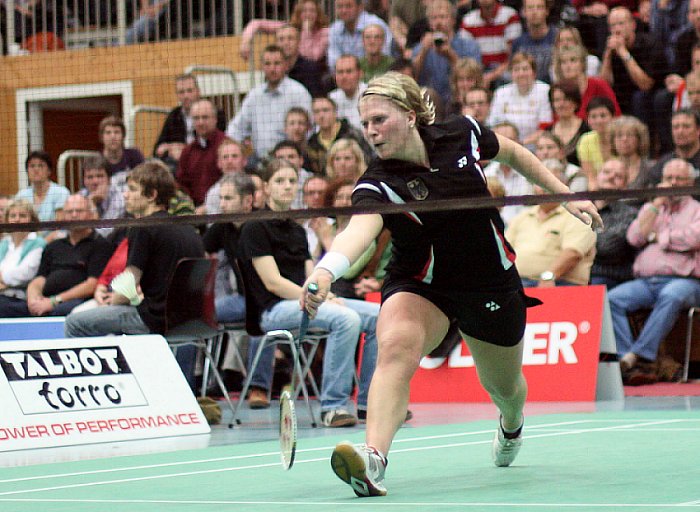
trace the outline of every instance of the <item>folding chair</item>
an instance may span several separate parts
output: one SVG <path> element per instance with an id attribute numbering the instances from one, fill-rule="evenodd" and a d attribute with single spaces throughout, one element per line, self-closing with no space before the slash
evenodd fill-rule
<path id="1" fill-rule="evenodd" d="M 695 314 L 700 312 L 700 307 L 692 307 L 688 309 L 687 318 L 687 324 L 685 344 L 684 358 L 682 379 L 683 383 L 688 381 L 691 355 L 692 341 Z"/>
<path id="2" fill-rule="evenodd" d="M 191 346 L 202 351 L 205 359 L 205 366 L 213 375 L 230 410 L 234 412 L 234 407 L 212 354 L 220 340 L 221 335 L 215 315 L 214 298 L 214 287 L 216 268 L 216 258 L 184 258 L 179 261 L 171 279 L 166 296 L 166 327 L 164 336 L 176 355 L 179 347 Z M 194 367 L 195 352 L 188 360 Z"/>

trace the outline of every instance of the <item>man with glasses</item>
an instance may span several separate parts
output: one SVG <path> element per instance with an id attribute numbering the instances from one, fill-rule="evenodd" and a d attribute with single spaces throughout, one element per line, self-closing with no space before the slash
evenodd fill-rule
<path id="1" fill-rule="evenodd" d="M 700 252 L 700 204 L 690 196 L 665 197 L 660 195 L 644 205 L 627 231 L 627 241 L 640 251 L 636 257 L 633 266 L 634 279 L 619 285 L 609 292 L 609 298 L 618 352 L 625 382 L 630 385 L 648 383 L 640 377 L 644 372 L 635 371 L 645 364 L 656 360 L 660 344 L 673 327 L 680 313 L 690 307 L 700 305 L 700 268 L 697 263 Z M 659 188 L 687 187 L 692 185 L 697 171 L 685 160 L 676 158 L 667 162 L 663 168 L 663 177 Z M 628 321 L 627 314 L 642 309 L 651 309 L 651 313 L 639 335 L 634 339 Z"/>

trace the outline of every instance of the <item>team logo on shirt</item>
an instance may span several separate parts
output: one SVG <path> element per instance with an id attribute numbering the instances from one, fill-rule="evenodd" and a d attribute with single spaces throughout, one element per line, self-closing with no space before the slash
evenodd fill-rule
<path id="1" fill-rule="evenodd" d="M 415 199 L 420 201 L 424 200 L 429 196 L 429 192 L 425 184 L 419 178 L 415 178 L 407 183 L 408 190 Z"/>
<path id="2" fill-rule="evenodd" d="M 468 165 L 468 160 L 467 156 L 464 156 L 460 158 L 457 163 L 458 167 L 461 169 Z"/>

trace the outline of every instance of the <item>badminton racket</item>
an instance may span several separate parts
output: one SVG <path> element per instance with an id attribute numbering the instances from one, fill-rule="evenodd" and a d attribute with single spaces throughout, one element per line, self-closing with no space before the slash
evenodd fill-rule
<path id="1" fill-rule="evenodd" d="M 280 401 L 280 417 L 279 434 L 282 466 L 285 470 L 289 470 L 293 465 L 295 458 L 297 439 L 297 421 L 294 401 L 290 392 L 286 390 L 281 394 Z"/>

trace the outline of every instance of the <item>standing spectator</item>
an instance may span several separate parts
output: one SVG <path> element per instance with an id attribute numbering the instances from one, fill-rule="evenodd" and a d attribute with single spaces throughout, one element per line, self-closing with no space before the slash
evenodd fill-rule
<path id="1" fill-rule="evenodd" d="M 468 57 L 481 64 L 481 51 L 478 44 L 471 38 L 455 37 L 455 7 L 447 0 L 434 0 L 427 6 L 427 16 L 429 24 L 429 31 L 424 34 L 419 45 L 413 49 L 414 73 L 419 84 L 435 89 L 445 104 L 449 104 L 451 100 L 451 93 L 449 79 L 452 68 L 457 62 L 459 58 Z"/>
<path id="2" fill-rule="evenodd" d="M 362 31 L 370 24 L 378 24 L 384 29 L 387 36 L 383 48 L 384 55 L 390 55 L 392 41 L 389 28 L 385 22 L 376 15 L 365 12 L 363 6 L 363 0 L 335 0 L 335 11 L 337 20 L 330 25 L 329 36 L 328 63 L 329 69 L 335 69 L 336 61 L 343 55 L 349 54 L 359 58 L 364 56 L 364 49 L 362 43 Z"/>
<path id="3" fill-rule="evenodd" d="M 55 213 L 58 208 L 62 208 L 70 193 L 68 189 L 51 181 L 52 164 L 50 155 L 43 151 L 32 151 L 27 157 L 25 165 L 28 177 L 29 187 L 21 190 L 17 193 L 16 198 L 25 200 L 32 204 L 38 216 L 40 221 L 49 221 L 55 219 Z"/>
<path id="4" fill-rule="evenodd" d="M 631 189 L 652 187 L 654 183 L 651 173 L 652 163 L 648 158 L 650 145 L 648 129 L 641 121 L 631 116 L 622 116 L 613 120 L 610 127 L 611 147 L 611 155 L 622 162 L 626 171 L 625 185 Z"/>
<path id="5" fill-rule="evenodd" d="M 593 97 L 600 96 L 608 98 L 614 104 L 615 116 L 620 115 L 621 111 L 614 92 L 608 83 L 601 78 L 588 75 L 585 70 L 585 65 L 587 57 L 587 53 L 584 47 L 580 45 L 561 47 L 555 54 L 554 59 L 554 75 L 557 81 L 569 81 L 577 84 L 581 97 L 580 105 L 576 115 L 585 121 L 588 103 Z"/>
<path id="6" fill-rule="evenodd" d="M 651 0 L 649 21 L 651 34 L 659 41 L 668 43 L 665 47 L 667 60 L 671 65 L 675 65 L 675 44 L 681 34 L 690 24 L 688 17 L 689 0 Z"/>
<path id="7" fill-rule="evenodd" d="M 606 285 L 609 291 L 621 283 L 632 279 L 632 265 L 637 251 L 628 242 L 626 236 L 627 230 L 637 214 L 637 209 L 620 200 L 599 200 L 594 202 L 604 222 L 605 229 L 597 232 L 596 251 L 591 270 L 590 285 Z M 604 163 L 596 178 L 597 190 L 623 190 L 627 183 L 627 174 L 624 162 L 617 159 L 610 159 Z"/>
<path id="8" fill-rule="evenodd" d="M 673 150 L 661 156 L 650 171 L 652 182 L 658 184 L 662 179 L 663 169 L 666 163 L 673 159 L 682 159 L 688 162 L 696 169 L 700 169 L 700 115 L 694 111 L 689 109 L 682 109 L 673 113 L 671 124 L 672 137 L 673 143 Z"/>
<path id="9" fill-rule="evenodd" d="M 362 38 L 364 51 L 364 55 L 359 61 L 363 79 L 366 82 L 374 77 L 382 74 L 388 71 L 394 60 L 392 57 L 383 53 L 382 49 L 387 36 L 385 30 L 381 25 L 375 24 L 370 24 L 362 31 Z"/>
<path id="10" fill-rule="evenodd" d="M 84 196 L 88 197 L 96 209 L 98 218 L 103 219 L 114 219 L 123 217 L 125 213 L 125 207 L 123 195 L 123 191 L 116 186 L 111 184 L 107 168 L 108 164 L 102 155 L 95 157 L 89 157 L 82 161 L 82 178 L 84 188 L 79 192 Z M 96 228 L 96 232 L 105 237 L 111 233 L 114 228 Z"/>
<path id="11" fill-rule="evenodd" d="M 276 32 L 276 44 L 282 49 L 287 65 L 287 76 L 290 78 L 299 82 L 308 90 L 312 97 L 324 95 L 328 92 L 327 84 L 329 77 L 326 76 L 328 71 L 325 59 L 317 60 L 311 60 L 301 55 L 299 49 L 300 39 L 299 30 L 295 27 L 291 25 L 283 25 Z"/>
<path id="12" fill-rule="evenodd" d="M 26 303 L 26 289 L 29 282 L 36 276 L 46 242 L 34 232 L 12 231 L 4 235 L 0 241 L 0 310 L 4 309 L 6 303 Z M 18 199 L 10 202 L 6 211 L 0 219 L 3 223 L 13 224 L 20 223 L 39 222 L 38 217 L 31 204 L 25 200 Z"/>
<path id="13" fill-rule="evenodd" d="M 0 308 L 0 318 L 39 316 L 63 316 L 68 314 L 73 308 L 93 295 L 98 279 L 112 252 L 112 245 L 90 228 L 73 228 L 68 231 L 68 237 L 59 238 L 48 244 L 44 250 L 36 277 L 27 285 L 26 301 L 15 301 L 2 304 Z M 95 218 L 95 210 L 88 198 L 77 193 L 68 197 L 63 208 L 64 220 L 91 220 Z"/>
<path id="14" fill-rule="evenodd" d="M 448 113 L 461 114 L 463 109 L 466 105 L 466 94 L 475 88 L 483 88 L 483 73 L 480 64 L 473 59 L 464 57 L 457 60 L 453 66 L 450 75 L 450 87 L 452 100 L 448 107 Z"/>
<path id="15" fill-rule="evenodd" d="M 128 171 L 134 168 L 144 161 L 144 157 L 140 150 L 136 148 L 127 148 L 124 146 L 126 134 L 126 128 L 122 119 L 115 116 L 108 116 L 101 121 L 99 127 L 99 135 L 100 141 L 103 147 L 102 152 L 102 156 L 107 160 L 108 166 L 108 171 L 113 184 L 122 189 L 124 188 Z"/>
<path id="16" fill-rule="evenodd" d="M 576 165 L 580 165 L 576 152 L 577 143 L 582 135 L 590 130 L 588 124 L 576 115 L 581 103 L 581 96 L 577 85 L 572 82 L 556 82 L 550 87 L 549 96 L 555 119 L 556 119 L 552 126 L 547 129 L 558 137 L 562 143 L 567 161 Z"/>
<path id="17" fill-rule="evenodd" d="M 610 10 L 608 21 L 610 32 L 603 57 L 600 75 L 610 84 L 617 98 L 623 113 L 633 115 L 647 124 L 652 132 L 655 124 L 652 111 L 655 90 L 663 85 L 663 79 L 667 72 L 667 63 L 662 45 L 649 34 L 636 33 L 636 24 L 629 9 L 621 7 Z"/>
<path id="18" fill-rule="evenodd" d="M 692 65 L 692 50 L 700 41 L 700 0 L 689 0 L 687 19 L 689 24 L 678 34 L 674 47 L 674 58 L 671 64 L 674 74 L 680 77 L 684 76 L 691 71 Z"/>
<path id="19" fill-rule="evenodd" d="M 606 97 L 594 97 L 587 106 L 587 123 L 592 129 L 580 137 L 576 150 L 581 167 L 588 180 L 588 189 L 595 190 L 595 178 L 599 169 L 606 160 L 610 158 L 611 154 L 610 125 L 614 114 L 614 104 Z"/>
<path id="20" fill-rule="evenodd" d="M 631 245 L 641 250 L 634 260 L 633 271 L 635 279 L 617 286 L 608 294 L 620 363 L 623 371 L 631 370 L 639 362 L 656 360 L 659 346 L 669 332 L 683 310 L 700 304 L 700 269 L 697 264 L 700 247 L 700 203 L 688 196 L 664 197 L 660 196 L 645 204 L 627 231 L 627 239 Z M 663 166 L 663 180 L 659 188 L 692 186 L 694 170 L 688 162 L 680 159 L 672 159 Z M 653 310 L 637 338 L 633 337 L 627 317 L 628 313 L 644 308 Z"/>
<path id="21" fill-rule="evenodd" d="M 244 174 L 247 158 L 245 155 L 245 149 L 242 144 L 227 138 L 222 141 L 217 150 L 217 166 L 221 171 L 222 175 Z M 197 213 L 202 214 L 214 214 L 221 213 L 220 206 L 220 185 L 221 181 L 219 180 L 207 191 L 204 203 L 197 209 Z"/>
<path id="22" fill-rule="evenodd" d="M 547 21 L 550 9 L 550 0 L 523 0 L 522 15 L 525 21 L 525 31 L 512 42 L 512 53 L 522 52 L 532 55 L 535 59 L 537 71 L 537 79 L 549 83 L 549 72 L 552 60 L 552 53 L 557 30 L 554 26 L 548 25 Z"/>
<path id="23" fill-rule="evenodd" d="M 227 136 L 216 127 L 216 108 L 210 100 L 197 100 L 191 108 L 196 138 L 193 142 L 186 146 L 182 153 L 176 174 L 177 182 L 192 199 L 197 207 L 202 204 L 210 187 L 216 183 L 220 177 L 222 172 L 218 165 L 218 148 Z"/>
<path id="24" fill-rule="evenodd" d="M 342 55 L 337 59 L 335 67 L 335 79 L 337 88 L 330 92 L 328 96 L 337 104 L 337 114 L 339 118 L 345 118 L 355 128 L 359 130 L 361 128 L 358 110 L 358 101 L 361 94 L 367 88 L 367 84 L 362 81 L 362 72 L 360 66 L 358 57 L 351 55 Z"/>
<path id="25" fill-rule="evenodd" d="M 193 74 L 182 74 L 175 79 L 175 91 L 179 105 L 169 112 L 155 145 L 154 156 L 161 159 L 175 171 L 183 149 L 195 139 L 194 124 L 190 113 L 192 105 L 202 97 L 196 78 Z M 226 127 L 226 121 L 225 114 L 221 109 L 217 109 L 217 128 L 223 131 Z"/>
<path id="26" fill-rule="evenodd" d="M 319 0 L 302 0 L 297 2 L 288 23 L 300 32 L 299 52 L 301 56 L 312 61 L 326 60 L 328 47 L 328 19 Z M 265 19 L 256 19 L 247 24 L 241 36 L 239 51 L 240 56 L 246 61 L 251 57 L 252 40 L 257 32 L 272 33 L 287 23 L 283 21 Z"/>
<path id="27" fill-rule="evenodd" d="M 308 144 L 308 153 L 312 163 L 312 171 L 316 174 L 325 175 L 326 154 L 333 143 L 340 138 L 350 138 L 356 140 L 362 148 L 369 161 L 372 151 L 361 132 L 350 125 L 346 119 L 338 119 L 336 104 L 331 98 L 314 98 L 312 107 L 314 122 L 318 129 L 310 138 Z"/>
<path id="28" fill-rule="evenodd" d="M 284 122 L 286 114 L 290 108 L 297 106 L 310 111 L 311 107 L 311 96 L 302 84 L 286 76 L 286 65 L 282 49 L 275 45 L 269 45 L 264 50 L 262 56 L 262 64 L 265 82 L 255 87 L 247 94 L 239 111 L 229 124 L 226 131 L 227 135 L 231 138 L 242 142 L 250 138 L 254 155 L 259 159 L 267 154 L 277 142 L 283 139 Z"/>
<path id="29" fill-rule="evenodd" d="M 475 39 L 480 46 L 483 64 L 485 69 L 484 82 L 486 87 L 493 87 L 505 82 L 504 77 L 508 68 L 513 41 L 521 35 L 522 27 L 517 12 L 512 8 L 502 4 L 497 0 L 478 0 L 479 7 L 468 12 L 462 19 L 461 28 L 462 34 Z"/>
<path id="30" fill-rule="evenodd" d="M 493 126 L 504 120 L 513 123 L 518 129 L 523 146 L 524 145 L 532 147 L 542 129 L 552 122 L 552 112 L 548 96 L 550 85 L 535 79 L 536 73 L 534 58 L 529 55 L 519 53 L 514 55 L 510 65 L 513 78 L 513 83 L 502 86 L 496 90 L 491 107 L 488 125 Z"/>

